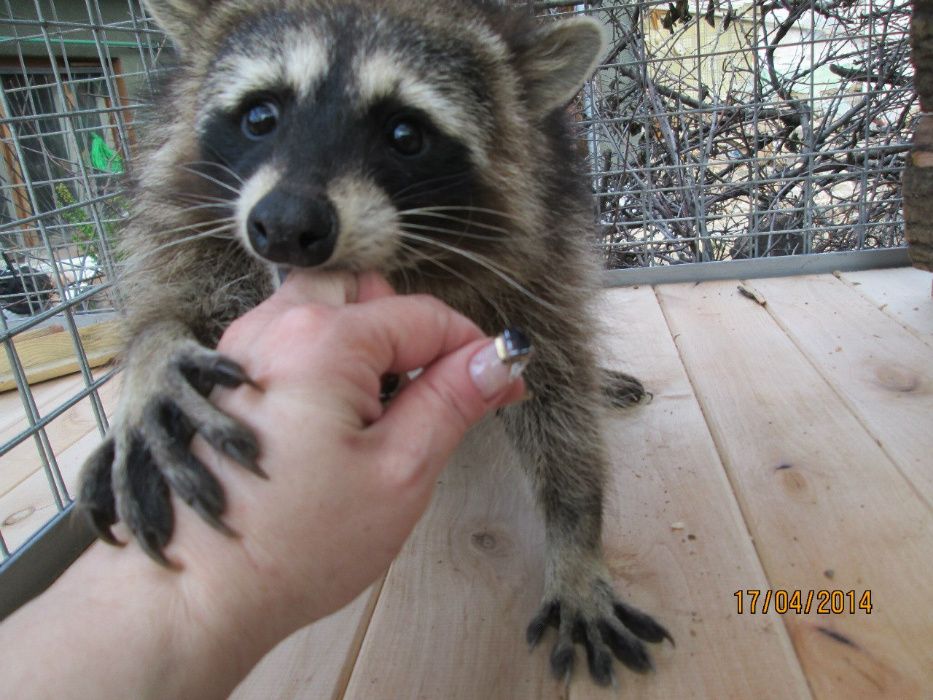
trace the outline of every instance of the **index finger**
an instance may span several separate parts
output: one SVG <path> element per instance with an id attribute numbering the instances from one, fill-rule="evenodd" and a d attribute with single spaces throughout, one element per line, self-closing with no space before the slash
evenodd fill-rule
<path id="1" fill-rule="evenodd" d="M 346 272 L 323 272 L 299 268 L 289 273 L 279 290 L 270 298 L 274 311 L 279 304 L 293 305 L 311 302 L 337 306 L 366 301 L 392 295 L 396 293 L 383 276 L 375 272 L 368 272 L 357 274 Z"/>
<path id="2" fill-rule="evenodd" d="M 345 309 L 347 323 L 343 325 L 344 346 L 364 355 L 371 368 L 378 372 L 399 374 L 426 367 L 439 358 L 451 353 L 476 340 L 485 337 L 483 331 L 471 321 L 435 298 L 425 295 L 382 297 Z"/>
<path id="3" fill-rule="evenodd" d="M 344 272 L 323 272 L 300 268 L 290 271 L 279 289 L 261 305 L 268 311 L 279 312 L 288 307 L 313 302 L 336 306 L 342 306 L 356 301 L 358 294 L 358 280 L 355 274 Z"/>

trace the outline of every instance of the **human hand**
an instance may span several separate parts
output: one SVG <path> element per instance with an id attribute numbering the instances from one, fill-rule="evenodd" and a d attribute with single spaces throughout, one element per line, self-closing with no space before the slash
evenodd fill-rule
<path id="1" fill-rule="evenodd" d="M 373 274 L 358 278 L 293 272 L 277 294 L 234 323 L 221 340 L 219 350 L 239 363 L 258 386 L 216 391 L 213 398 L 219 407 L 254 430 L 261 444 L 260 465 L 270 478 L 260 482 L 202 444 L 194 446 L 202 460 L 224 483 L 229 503 L 225 521 L 242 537 L 233 540 L 219 536 L 192 517 L 180 518 L 169 554 L 201 580 L 202 603 L 240 615 L 253 635 L 259 625 L 275 639 L 350 602 L 388 567 L 427 505 L 439 473 L 468 428 L 489 411 L 520 399 L 525 386 L 497 357 L 491 341 L 476 326 L 435 299 L 423 296 L 396 297 L 385 281 Z M 426 370 L 384 407 L 379 400 L 381 378 L 388 373 L 401 374 L 422 367 Z M 261 620 L 248 615 L 249 611 L 261 611 Z"/>

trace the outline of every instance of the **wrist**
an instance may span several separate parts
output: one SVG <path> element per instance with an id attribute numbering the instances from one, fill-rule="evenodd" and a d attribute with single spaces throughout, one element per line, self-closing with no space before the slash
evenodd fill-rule
<path id="1" fill-rule="evenodd" d="M 200 602 L 199 587 L 190 577 L 157 566 L 134 543 L 118 549 L 97 542 L 44 594 L 10 616 L 0 629 L 0 639 L 6 646 L 20 648 L 22 662 L 11 667 L 3 682 L 8 695 L 24 697 L 36 694 L 52 697 L 141 698 L 186 697 L 225 698 L 247 670 L 244 640 L 228 636 L 226 626 Z M 45 661 L 50 655 L 57 660 L 51 673 Z M 49 632 L 50 620 L 55 622 L 54 635 Z"/>
<path id="2" fill-rule="evenodd" d="M 175 612 L 173 625 L 178 661 L 183 664 L 204 664 L 205 670 L 213 669 L 205 678 L 233 679 L 233 684 L 216 696 L 225 697 L 274 644 L 289 633 L 276 611 L 274 592 L 267 589 L 271 585 L 251 557 L 243 537 L 231 537 L 220 533 L 202 522 L 184 504 L 174 504 L 178 516 L 172 545 L 165 551 L 169 558 L 181 567 L 180 571 L 167 572 L 175 581 Z"/>
<path id="3" fill-rule="evenodd" d="M 275 557 L 270 557 L 257 533 L 263 528 L 255 522 L 257 515 L 274 511 L 274 499 L 270 500 L 275 484 L 258 479 L 196 438 L 192 444 L 192 451 L 222 482 L 228 503 L 222 519 L 236 535 L 225 534 L 207 524 L 185 504 L 173 498 L 176 521 L 172 541 L 165 551 L 169 559 L 182 569 L 172 574 L 178 579 L 189 623 L 182 626 L 191 634 L 184 644 L 208 654 L 218 653 L 238 675 L 243 676 L 272 648 L 294 630 L 309 623 L 307 607 L 307 590 L 296 591 L 287 583 L 288 576 L 274 567 Z"/>

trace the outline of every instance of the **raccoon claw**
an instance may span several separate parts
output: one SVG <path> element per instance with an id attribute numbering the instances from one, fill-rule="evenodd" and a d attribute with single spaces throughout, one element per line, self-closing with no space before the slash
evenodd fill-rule
<path id="1" fill-rule="evenodd" d="M 674 641 L 666 629 L 644 613 L 615 599 L 608 585 L 600 581 L 596 587 L 596 600 L 587 605 L 574 604 L 572 598 L 549 600 L 543 604 L 527 628 L 526 636 L 529 646 L 533 648 L 539 643 L 548 627 L 557 628 L 557 638 L 550 656 L 550 665 L 554 677 L 560 680 L 571 676 L 575 661 L 575 644 L 583 644 L 590 673 L 596 684 L 607 686 L 613 682 L 612 660 L 613 656 L 630 669 L 642 673 L 652 670 L 653 665 L 646 649 L 640 640 L 656 643 L 666 639 Z"/>
<path id="2" fill-rule="evenodd" d="M 614 612 L 622 623 L 639 638 L 652 643 L 659 643 L 666 639 L 670 642 L 672 646 L 676 646 L 674 639 L 665 628 L 658 623 L 650 616 L 631 606 L 617 600 L 614 604 Z"/>
<path id="3" fill-rule="evenodd" d="M 78 509 L 83 512 L 92 529 L 99 538 L 112 545 L 119 546 L 123 544 L 113 535 L 111 528 L 117 520 L 115 500 L 111 483 L 111 472 L 115 448 L 113 438 L 108 436 L 90 456 L 84 465 L 77 505 Z"/>
<path id="4" fill-rule="evenodd" d="M 217 384 L 231 389 L 246 384 L 258 390 L 258 386 L 237 363 L 210 350 L 199 353 L 182 355 L 177 361 L 179 370 L 191 385 L 200 393 L 205 396 L 209 394 Z"/>
<path id="5" fill-rule="evenodd" d="M 133 534 L 146 554 L 156 562 L 167 567 L 172 566 L 162 551 L 170 539 L 174 526 L 174 515 L 171 504 L 169 487 L 154 458 L 154 452 L 138 433 L 133 433 L 128 442 L 125 458 L 120 454 L 122 445 L 117 441 L 116 460 L 116 472 L 113 477 L 114 486 L 117 496 L 117 514 Z"/>
<path id="6" fill-rule="evenodd" d="M 234 386 L 252 382 L 237 364 L 206 348 L 190 343 L 178 348 L 161 367 L 155 367 L 143 378 L 128 378 L 128 382 L 136 381 L 139 389 L 128 389 L 130 397 L 126 412 L 100 447 L 93 453 L 84 466 L 78 504 L 101 539 L 119 545 L 110 528 L 118 519 L 125 524 L 146 553 L 159 564 L 175 568 L 162 552 L 172 536 L 174 522 L 171 494 L 175 494 L 211 526 L 228 536 L 238 536 L 222 519 L 226 504 L 223 488 L 215 476 L 190 450 L 190 441 L 196 433 L 216 450 L 260 477 L 268 478 L 258 464 L 259 446 L 253 434 L 211 404 L 205 396 L 215 385 Z"/>
<path id="7" fill-rule="evenodd" d="M 610 405 L 616 408 L 624 408 L 651 401 L 654 395 L 647 391 L 641 381 L 635 377 L 622 372 L 605 370 L 604 375 L 603 393 Z"/>

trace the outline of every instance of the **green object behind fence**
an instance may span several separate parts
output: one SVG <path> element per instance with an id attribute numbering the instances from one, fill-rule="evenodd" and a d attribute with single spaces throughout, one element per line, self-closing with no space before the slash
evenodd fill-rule
<path id="1" fill-rule="evenodd" d="M 90 160 L 93 167 L 101 171 L 108 172 L 115 174 L 124 174 L 124 167 L 122 157 L 109 146 L 106 142 L 99 134 L 93 133 L 91 136 Z"/>

